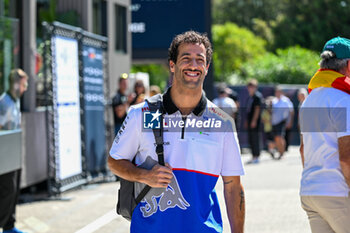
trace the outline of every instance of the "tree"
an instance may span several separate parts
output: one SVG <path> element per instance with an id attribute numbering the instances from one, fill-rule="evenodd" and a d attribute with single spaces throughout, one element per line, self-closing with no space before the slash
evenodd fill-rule
<path id="1" fill-rule="evenodd" d="M 246 27 L 253 31 L 254 22 L 252 21 L 257 18 L 266 22 L 269 22 L 276 19 L 279 14 L 284 11 L 286 4 L 289 0 L 216 0 L 212 2 L 213 6 L 213 20 L 214 24 L 223 24 L 227 22 L 233 22 L 242 27 Z"/>
<path id="2" fill-rule="evenodd" d="M 297 5 L 294 1 L 289 1 L 284 12 L 284 16 L 279 19 L 274 29 L 275 41 L 275 48 L 282 48 L 298 44 L 304 47 L 317 51 L 321 51 L 325 42 L 333 37 L 338 36 L 350 37 L 350 21 L 349 8 L 350 4 L 348 0 L 339 1 L 341 0 L 300 0 Z"/>
<path id="3" fill-rule="evenodd" d="M 214 50 L 213 56 L 214 72 L 214 76 L 216 81 L 228 81 L 228 77 L 235 72 L 241 69 L 242 64 L 255 58 L 266 53 L 265 47 L 266 41 L 256 36 L 250 31 L 247 29 L 238 27 L 236 24 L 230 23 L 226 23 L 223 25 L 213 25 L 212 30 L 212 38 Z"/>
<path id="4" fill-rule="evenodd" d="M 80 16 L 77 12 L 73 10 L 69 10 L 62 12 L 57 12 L 56 9 L 57 4 L 57 0 L 48 0 L 50 1 L 46 1 L 38 2 L 37 5 L 38 14 L 37 23 L 37 36 L 38 38 L 42 38 L 42 26 L 41 24 L 45 21 L 51 23 L 55 21 L 56 21 L 78 27 L 82 27 L 81 23 Z"/>
<path id="5" fill-rule="evenodd" d="M 298 1 L 286 0 L 215 0 L 213 3 L 213 22 L 216 24 L 222 24 L 226 22 L 232 22 L 241 27 L 246 27 L 252 31 L 257 35 L 267 40 L 269 44 L 268 49 L 274 51 L 279 48 L 286 48 L 291 46 L 298 45 L 319 52 L 321 51 L 326 41 L 336 36 L 350 37 L 350 16 L 349 12 L 350 0 L 302 0 Z M 274 41 L 272 41 L 265 35 L 269 35 L 271 29 Z"/>
<path id="6" fill-rule="evenodd" d="M 159 86 L 161 90 L 165 90 L 169 76 L 169 71 L 167 65 L 157 64 L 150 64 L 146 65 L 133 65 L 131 69 L 131 73 L 144 72 L 149 74 L 150 78 L 150 85 L 155 85 Z"/>
<path id="7" fill-rule="evenodd" d="M 276 54 L 271 53 L 267 53 L 263 56 L 261 56 L 243 65 L 241 75 L 245 79 L 252 78 L 256 78 L 259 82 L 264 83 L 294 84 L 307 84 L 312 76 L 317 71 L 318 67 L 319 56 L 317 53 L 307 49 L 296 46 L 285 49 L 278 49 Z"/>
<path id="8" fill-rule="evenodd" d="M 267 43 L 266 47 L 269 51 L 274 45 L 274 35 L 271 27 L 267 22 L 257 18 L 256 18 L 254 19 L 253 20 L 253 27 L 252 32 L 253 30 L 254 34 L 264 39 Z"/>

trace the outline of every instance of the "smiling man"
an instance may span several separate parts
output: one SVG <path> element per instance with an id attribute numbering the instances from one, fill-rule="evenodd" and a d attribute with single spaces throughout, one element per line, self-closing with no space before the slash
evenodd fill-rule
<path id="1" fill-rule="evenodd" d="M 238 233 L 243 231 L 245 212 L 244 192 L 239 177 L 244 174 L 234 122 L 231 117 L 218 108 L 203 95 L 203 83 L 208 71 L 212 53 L 211 44 L 207 36 L 193 31 L 189 31 L 175 37 L 169 49 L 169 67 L 174 77 L 172 86 L 162 96 L 162 108 L 165 121 L 171 122 L 164 131 L 164 153 L 165 167 L 157 163 L 158 159 L 155 149 L 155 139 L 152 132 L 143 130 L 142 118 L 149 107 L 146 102 L 131 107 L 123 126 L 123 130 L 118 133 L 111 149 L 108 163 L 112 172 L 127 180 L 151 186 L 152 188 L 134 210 L 131 222 L 131 232 L 156 232 L 179 233 L 187 232 L 196 233 L 222 232 L 223 228 L 219 205 L 215 189 L 218 178 L 222 176 L 224 184 L 224 193 L 227 212 L 232 232 Z M 219 127 L 204 127 L 209 120 L 216 122 L 220 121 Z M 155 117 L 156 113 L 152 113 L 151 123 Z M 179 124 L 174 124 L 175 120 L 179 120 Z M 135 158 L 135 165 L 131 162 Z"/>

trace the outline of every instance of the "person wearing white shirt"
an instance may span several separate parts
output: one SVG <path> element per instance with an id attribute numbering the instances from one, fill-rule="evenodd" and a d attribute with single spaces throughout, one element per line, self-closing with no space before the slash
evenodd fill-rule
<path id="1" fill-rule="evenodd" d="M 287 127 L 291 128 L 293 115 L 293 105 L 288 97 L 284 96 L 282 91 L 280 87 L 276 87 L 275 93 L 275 97 L 272 101 L 272 119 L 271 117 L 272 128 L 275 144 L 279 153 L 278 159 L 281 159 L 285 152 L 286 146 L 286 142 L 285 137 L 286 129 Z"/>
<path id="2" fill-rule="evenodd" d="M 301 136 L 301 143 L 300 150 L 303 167 L 300 189 L 301 203 L 308 216 L 312 232 L 315 233 L 350 233 L 350 198 L 349 194 L 350 190 L 350 77 L 350 40 L 337 37 L 327 42 L 321 55 L 320 68 L 311 80 L 308 87 L 311 92 L 304 101 L 299 112 Z"/>
<path id="3" fill-rule="evenodd" d="M 20 98 L 27 89 L 28 83 L 28 75 L 21 69 L 13 69 L 9 76 L 10 87 L 8 91 L 4 93 L 0 96 L 0 130 L 13 130 L 20 129 L 21 125 Z M 20 191 L 20 179 L 21 169 L 13 171 L 0 175 L 0 228 L 3 228 L 3 233 L 23 233 L 15 227 L 16 217 L 16 207 Z"/>
<path id="4" fill-rule="evenodd" d="M 213 101 L 214 104 L 224 111 L 230 116 L 234 119 L 235 119 L 235 114 L 236 114 L 238 109 L 237 108 L 236 104 L 233 99 L 230 98 L 226 88 L 224 87 L 219 87 L 218 89 L 219 95 L 217 99 L 216 97 Z"/>
<path id="5" fill-rule="evenodd" d="M 175 37 L 169 48 L 169 66 L 174 78 L 172 85 L 162 97 L 162 112 L 164 116 L 163 121 L 159 120 L 156 125 L 164 123 L 163 145 L 165 166 L 158 164 L 155 139 L 152 132 L 143 130 L 145 122 L 144 116 L 149 114 L 149 107 L 147 102 L 132 106 L 112 146 L 108 160 L 109 167 L 113 173 L 122 178 L 138 184 L 148 185 L 152 188 L 135 208 L 132 215 L 130 233 L 161 232 L 173 233 L 194 232 L 209 233 L 222 232 L 223 228 L 219 205 L 215 190 L 216 181 L 221 175 L 224 183 L 224 192 L 227 214 L 231 228 L 231 232 L 243 232 L 245 214 L 244 193 L 240 178 L 244 172 L 237 135 L 234 129 L 234 120 L 223 111 L 219 109 L 205 97 L 202 90 L 205 77 L 208 71 L 212 52 L 211 44 L 207 36 L 193 31 L 189 31 Z M 155 122 L 161 114 L 157 111 L 153 116 L 151 122 Z M 218 130 L 213 126 L 213 122 L 218 125 Z M 135 157 L 135 166 L 132 162 Z"/>

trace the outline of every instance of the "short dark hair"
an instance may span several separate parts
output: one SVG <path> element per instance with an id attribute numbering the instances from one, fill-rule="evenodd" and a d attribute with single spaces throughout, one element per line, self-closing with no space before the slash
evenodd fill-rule
<path id="1" fill-rule="evenodd" d="M 177 62 L 178 52 L 178 48 L 182 43 L 197 44 L 195 43 L 203 44 L 206 50 L 206 54 L 207 66 L 210 62 L 212 57 L 213 52 L 211 43 L 208 38 L 206 33 L 201 33 L 194 31 L 188 31 L 184 33 L 177 35 L 173 40 L 169 48 L 168 53 L 168 61 L 172 61 L 175 63 Z"/>
<path id="2" fill-rule="evenodd" d="M 10 75 L 9 73 L 9 78 L 10 86 L 11 86 L 18 82 L 23 78 L 28 78 L 28 75 L 21 69 L 18 68 L 16 69 L 11 70 Z"/>

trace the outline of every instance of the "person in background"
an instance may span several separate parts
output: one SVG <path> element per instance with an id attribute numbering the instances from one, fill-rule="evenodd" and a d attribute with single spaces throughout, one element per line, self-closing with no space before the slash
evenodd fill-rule
<path id="1" fill-rule="evenodd" d="M 259 158 L 261 150 L 262 136 L 260 129 L 261 121 L 262 105 L 264 100 L 262 94 L 257 90 L 258 86 L 258 80 L 253 79 L 248 82 L 247 87 L 248 92 L 249 96 L 247 107 L 247 119 L 246 124 L 248 131 L 248 138 L 251 149 L 252 155 L 252 160 L 248 161 L 248 164 L 254 163 L 259 163 Z"/>
<path id="2" fill-rule="evenodd" d="M 285 152 L 287 152 L 289 147 L 290 141 L 290 136 L 292 131 L 294 119 L 295 112 L 294 111 L 294 106 L 292 102 L 287 96 L 283 95 L 286 99 L 286 100 L 289 104 L 289 108 L 290 110 L 288 120 L 286 125 L 285 136 L 284 134 L 285 144 Z"/>
<path id="3" fill-rule="evenodd" d="M 12 130 L 19 129 L 21 125 L 20 98 L 27 89 L 28 83 L 28 76 L 22 69 L 15 69 L 10 72 L 9 79 L 10 89 L 0 96 L 0 130 Z M 20 179 L 21 169 L 0 175 L 0 225 L 3 229 L 3 233 L 20 233 L 22 232 L 15 227 L 16 217 L 16 206 L 20 190 Z"/>
<path id="4" fill-rule="evenodd" d="M 239 109 L 240 109 L 239 97 L 237 92 L 228 87 L 226 89 L 227 94 L 228 92 L 228 97 L 232 99 L 235 102 L 237 110 L 235 114 L 234 119 L 236 127 L 236 130 L 239 131 L 240 123 L 240 113 Z"/>
<path id="5" fill-rule="evenodd" d="M 131 101 L 130 105 L 134 105 L 143 102 L 145 97 L 146 91 L 144 84 L 142 80 L 136 80 L 135 84 L 134 85 L 134 89 L 133 98 L 135 98 Z"/>
<path id="6" fill-rule="evenodd" d="M 218 90 L 219 96 L 213 100 L 213 103 L 218 107 L 224 111 L 230 116 L 234 119 L 235 119 L 235 115 L 238 109 L 234 101 L 230 98 L 229 99 L 229 94 L 226 86 L 222 85 L 218 87 Z"/>
<path id="7" fill-rule="evenodd" d="M 288 97 L 284 96 L 282 91 L 280 87 L 276 87 L 275 92 L 275 97 L 272 101 L 272 121 L 271 119 L 272 125 L 275 144 L 279 153 L 278 159 L 282 158 L 285 152 L 286 146 L 285 136 L 286 128 L 291 128 L 293 121 L 293 112 L 294 114 L 293 105 Z"/>
<path id="8" fill-rule="evenodd" d="M 300 88 L 298 91 L 297 96 L 299 103 L 298 108 L 300 108 L 302 104 L 308 95 L 308 93 L 306 89 L 304 88 Z"/>
<path id="9" fill-rule="evenodd" d="M 303 169 L 300 188 L 301 204 L 307 214 L 312 233 L 350 233 L 350 128 L 350 40 L 345 38 L 337 37 L 328 41 L 325 45 L 321 54 L 320 68 L 312 78 L 309 83 L 308 88 L 310 93 L 301 106 L 299 116 L 300 120 L 301 138 L 300 151 Z"/>
<path id="10" fill-rule="evenodd" d="M 150 97 L 154 96 L 154 95 L 162 93 L 161 92 L 161 91 L 159 87 L 160 86 L 155 85 L 151 85 L 150 88 Z"/>
<path id="11" fill-rule="evenodd" d="M 239 98 L 237 92 L 228 87 L 226 87 L 225 90 L 228 94 L 228 97 L 232 99 L 235 103 L 238 108 L 239 106 Z"/>
<path id="12" fill-rule="evenodd" d="M 298 102 L 299 102 L 297 110 L 297 116 L 299 116 L 300 108 L 308 95 L 308 93 L 306 89 L 304 88 L 300 88 L 297 93 Z M 300 134 L 300 123 L 298 120 L 298 124 L 297 127 Z"/>
<path id="13" fill-rule="evenodd" d="M 135 97 L 135 98 L 131 105 L 135 105 L 141 103 L 145 101 L 145 96 L 146 98 L 145 93 L 144 95 L 143 93 L 139 95 Z"/>
<path id="14" fill-rule="evenodd" d="M 126 92 L 127 92 L 128 86 L 128 82 L 129 82 L 127 73 L 124 73 L 120 75 L 119 82 L 119 88 L 115 96 L 113 97 L 112 102 L 113 114 L 114 118 L 115 130 L 115 135 L 116 135 L 120 128 L 123 122 L 126 117 L 130 102 Z"/>
<path id="15" fill-rule="evenodd" d="M 264 125 L 264 129 L 265 137 L 267 141 L 267 149 L 273 159 L 275 159 L 275 154 L 276 150 L 273 136 L 272 129 L 271 116 L 272 118 L 272 101 L 274 97 L 275 96 L 270 96 L 266 98 L 265 105 L 266 107 L 263 109 L 261 118 Z"/>

